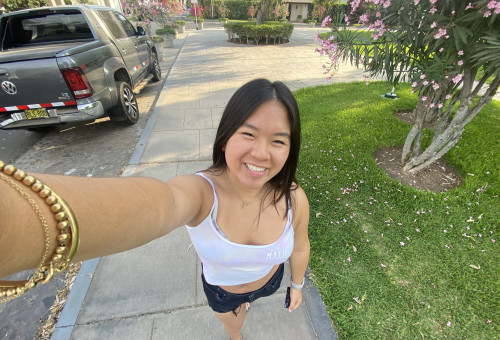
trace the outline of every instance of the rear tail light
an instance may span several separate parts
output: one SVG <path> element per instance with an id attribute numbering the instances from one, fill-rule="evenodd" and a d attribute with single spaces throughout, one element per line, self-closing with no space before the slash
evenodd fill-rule
<path id="1" fill-rule="evenodd" d="M 80 99 L 89 97 L 93 95 L 93 91 L 89 83 L 87 78 L 79 67 L 74 68 L 62 69 L 61 72 L 65 80 L 73 94 L 76 99 Z"/>

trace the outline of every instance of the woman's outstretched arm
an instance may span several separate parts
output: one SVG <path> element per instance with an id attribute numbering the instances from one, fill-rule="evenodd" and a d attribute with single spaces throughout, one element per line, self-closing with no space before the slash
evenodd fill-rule
<path id="1" fill-rule="evenodd" d="M 291 279 L 295 284 L 300 285 L 303 281 L 309 261 L 310 251 L 310 244 L 308 236 L 309 214 L 309 205 L 308 200 L 302 188 L 299 187 L 295 192 L 294 190 L 296 205 L 294 220 L 294 248 L 289 260 L 291 271 Z M 290 293 L 291 302 L 290 300 L 289 312 L 295 310 L 302 303 L 302 291 L 295 289 L 292 286 Z"/>
<path id="2" fill-rule="evenodd" d="M 207 204 L 204 200 L 205 187 L 202 179 L 192 175 L 176 177 L 167 184 L 151 178 L 130 177 L 124 178 L 94 178 L 63 176 L 42 174 L 32 174 L 65 200 L 73 212 L 78 223 L 80 238 L 79 247 L 73 261 L 80 261 L 132 249 L 168 233 L 177 227 L 197 219 L 203 207 Z M 55 246 L 58 233 L 57 224 L 53 213 L 41 197 L 29 187 L 9 176 L 10 184 L 5 178 L 0 181 L 0 278 L 27 269 L 36 268 L 46 248 L 44 230 L 38 214 L 34 211 L 27 198 L 12 187 L 12 181 L 31 198 L 47 222 L 50 257 Z"/>

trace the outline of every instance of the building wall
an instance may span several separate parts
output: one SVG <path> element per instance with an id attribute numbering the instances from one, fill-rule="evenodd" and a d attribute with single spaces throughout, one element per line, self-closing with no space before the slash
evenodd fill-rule
<path id="1" fill-rule="evenodd" d="M 308 4 L 298 3 L 290 3 L 289 5 L 290 19 L 291 22 L 297 22 L 298 18 L 297 20 L 298 15 L 302 15 L 302 21 L 306 21 L 307 20 L 308 10 Z"/>

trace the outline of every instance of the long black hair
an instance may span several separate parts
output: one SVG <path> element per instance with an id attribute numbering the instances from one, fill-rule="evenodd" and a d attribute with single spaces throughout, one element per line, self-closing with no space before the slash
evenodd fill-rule
<path id="1" fill-rule="evenodd" d="M 267 102 L 274 101 L 281 102 L 286 108 L 288 115 L 290 125 L 291 137 L 290 151 L 287 160 L 280 172 L 273 177 L 269 182 L 272 192 L 274 193 L 273 204 L 276 205 L 279 200 L 285 196 L 286 200 L 287 212 L 290 207 L 291 197 L 291 191 L 297 188 L 296 172 L 298 161 L 300 148 L 301 134 L 299 112 L 296 100 L 292 93 L 286 85 L 279 81 L 272 82 L 266 79 L 255 79 L 245 84 L 235 92 L 229 101 L 224 111 L 219 124 L 213 148 L 213 164 L 207 171 L 223 172 L 227 169 L 227 165 L 225 157 L 224 148 L 229 139 L 259 106 Z"/>

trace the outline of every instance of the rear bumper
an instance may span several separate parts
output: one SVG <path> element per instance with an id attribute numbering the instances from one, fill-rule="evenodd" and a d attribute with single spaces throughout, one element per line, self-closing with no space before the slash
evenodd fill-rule
<path id="1" fill-rule="evenodd" d="M 79 104 L 75 106 L 69 107 L 47 109 L 47 112 L 50 118 L 27 119 L 23 111 L 18 111 L 8 114 L 0 115 L 0 129 L 18 129 L 48 126 L 69 123 L 75 123 L 92 121 L 103 116 L 105 112 L 102 103 L 99 101 L 83 104 Z"/>

